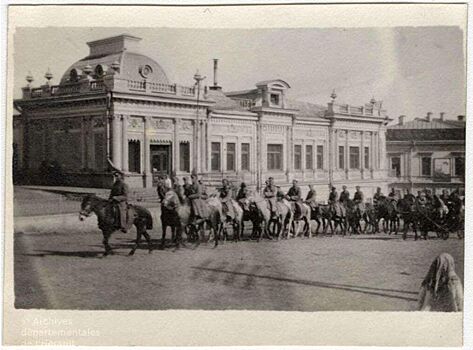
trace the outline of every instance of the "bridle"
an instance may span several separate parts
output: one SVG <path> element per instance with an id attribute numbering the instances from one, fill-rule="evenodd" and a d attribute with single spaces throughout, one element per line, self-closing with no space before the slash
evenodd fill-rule
<path id="1" fill-rule="evenodd" d="M 88 199 L 87 204 L 83 209 L 82 207 L 79 213 L 79 220 L 82 221 L 86 218 L 90 216 L 92 212 L 92 204 L 90 199 L 89 201 Z"/>

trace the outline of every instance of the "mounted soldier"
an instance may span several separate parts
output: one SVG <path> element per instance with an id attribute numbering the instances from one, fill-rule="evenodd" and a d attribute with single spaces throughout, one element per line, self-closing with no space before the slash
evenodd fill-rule
<path id="1" fill-rule="evenodd" d="M 379 201 L 385 198 L 385 196 L 382 192 L 380 187 L 377 187 L 377 189 L 373 197 L 373 205 L 376 206 L 378 205 Z"/>
<path id="2" fill-rule="evenodd" d="M 318 205 L 318 204 L 316 200 L 316 192 L 313 186 L 314 185 L 309 185 L 309 191 L 306 197 L 306 199 L 305 201 L 311 208 L 313 211 Z"/>
<path id="3" fill-rule="evenodd" d="M 116 211 L 117 210 L 119 215 L 117 216 L 121 230 L 122 232 L 127 233 L 127 206 L 129 189 L 128 185 L 124 181 L 124 173 L 116 169 L 113 171 L 114 181 L 110 193 L 109 200 L 112 204 Z"/>
<path id="4" fill-rule="evenodd" d="M 267 184 L 263 192 L 265 198 L 268 199 L 271 215 L 273 217 L 277 216 L 277 204 L 276 206 L 277 197 L 276 199 L 277 193 L 277 189 L 275 185 L 274 186 L 274 181 L 273 177 L 269 177 L 267 183 Z"/>
<path id="5" fill-rule="evenodd" d="M 240 188 L 237 194 L 236 200 L 239 201 L 243 199 L 247 199 L 248 195 L 248 191 L 247 188 L 246 183 L 242 182 L 240 186 Z"/>
<path id="6" fill-rule="evenodd" d="M 302 195 L 300 187 L 298 185 L 298 181 L 294 179 L 293 181 L 293 185 L 292 186 L 285 197 L 287 200 L 291 202 L 291 206 L 293 210 L 296 217 L 299 217 L 302 213 Z"/>
<path id="7" fill-rule="evenodd" d="M 342 203 L 346 203 L 350 198 L 350 195 L 348 189 L 347 191 L 347 186 L 343 185 L 342 188 L 342 192 L 341 192 L 339 201 Z"/>
<path id="8" fill-rule="evenodd" d="M 196 174 L 192 174 L 191 177 L 192 184 L 188 188 L 189 193 L 188 197 L 191 201 L 192 205 L 192 211 L 191 215 L 194 220 L 199 218 L 202 219 L 208 218 L 209 210 L 203 198 L 202 187 L 199 182 Z"/>
<path id="9" fill-rule="evenodd" d="M 364 210 L 364 195 L 360 188 L 360 186 L 356 186 L 356 192 L 355 192 L 353 201 L 359 208 Z"/>
<path id="10" fill-rule="evenodd" d="M 232 189 L 230 184 L 228 180 L 223 178 L 222 183 L 222 187 L 220 190 L 220 201 L 221 199 L 223 213 L 228 217 L 233 220 L 235 217 L 235 210 L 232 203 Z"/>
<path id="11" fill-rule="evenodd" d="M 329 193 L 328 202 L 329 205 L 332 205 L 336 203 L 338 199 L 338 194 L 335 187 L 331 187 L 331 192 Z"/>
<path id="12" fill-rule="evenodd" d="M 416 200 L 415 196 L 410 192 L 410 189 L 406 189 L 406 194 L 404 195 L 404 199 L 408 201 L 411 205 L 415 204 Z"/>
<path id="13" fill-rule="evenodd" d="M 187 177 L 183 177 L 183 184 L 184 194 L 187 198 L 188 197 L 190 193 L 190 189 L 191 185 L 189 182 L 188 178 Z"/>

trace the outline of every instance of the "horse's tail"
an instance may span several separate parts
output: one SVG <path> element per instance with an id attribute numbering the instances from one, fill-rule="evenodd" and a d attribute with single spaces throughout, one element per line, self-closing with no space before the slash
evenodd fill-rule
<path id="1" fill-rule="evenodd" d="M 138 207 L 135 207 L 138 213 L 138 216 L 143 219 L 146 223 L 146 229 L 151 230 L 153 227 L 153 218 L 149 210 L 145 208 L 137 206 Z"/>

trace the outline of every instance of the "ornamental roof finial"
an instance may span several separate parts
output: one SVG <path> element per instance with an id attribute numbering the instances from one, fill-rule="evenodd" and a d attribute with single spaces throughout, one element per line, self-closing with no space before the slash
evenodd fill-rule
<path id="1" fill-rule="evenodd" d="M 333 103 L 337 97 L 336 92 L 335 94 L 335 90 L 334 88 L 330 96 L 332 100 Z"/>
<path id="2" fill-rule="evenodd" d="M 44 77 L 46 78 L 48 86 L 50 84 L 50 80 L 53 78 L 53 74 L 50 72 L 50 68 L 48 66 L 47 72 L 46 72 Z"/>
<path id="3" fill-rule="evenodd" d="M 34 78 L 31 73 L 30 71 L 29 71 L 25 79 L 26 79 L 27 83 L 28 81 L 28 86 L 31 85 L 31 84 L 34 80 Z"/>
<path id="4" fill-rule="evenodd" d="M 375 105 L 377 101 L 376 100 L 374 97 L 375 96 L 373 96 L 370 101 L 370 103 L 374 105 L 374 103 Z"/>

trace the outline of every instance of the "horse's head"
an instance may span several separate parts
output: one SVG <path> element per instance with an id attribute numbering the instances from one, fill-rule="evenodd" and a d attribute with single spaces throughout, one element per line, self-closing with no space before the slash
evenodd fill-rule
<path id="1" fill-rule="evenodd" d="M 166 192 L 164 198 L 161 205 L 168 209 L 172 210 L 177 208 L 179 204 L 179 199 L 177 195 L 174 191 L 170 190 Z"/>
<path id="2" fill-rule="evenodd" d="M 95 196 L 91 195 L 88 195 L 84 196 L 82 201 L 81 204 L 81 209 L 79 213 L 79 220 L 82 221 L 87 217 L 88 217 L 92 214 L 95 198 Z"/>

